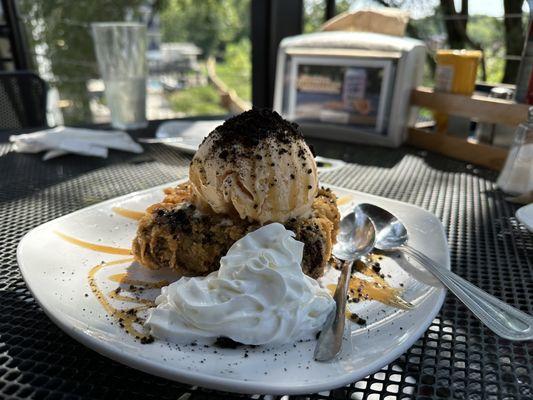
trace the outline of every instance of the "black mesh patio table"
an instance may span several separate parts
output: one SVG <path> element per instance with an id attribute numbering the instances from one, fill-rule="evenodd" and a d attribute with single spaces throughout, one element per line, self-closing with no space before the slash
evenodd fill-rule
<path id="1" fill-rule="evenodd" d="M 270 396 L 246 396 L 193 387 L 149 375 L 114 362 L 81 345 L 65 334 L 48 319 L 30 294 L 19 272 L 15 255 L 18 242 L 27 231 L 47 221 L 104 200 L 174 180 L 186 176 L 190 157 L 174 148 L 158 144 L 146 145 L 144 155 L 112 152 L 107 160 L 70 155 L 45 162 L 37 155 L 14 153 L 3 135 L 0 145 L 0 398 L 12 399 L 107 398 L 195 400 L 200 399 L 266 399 Z M 434 213 L 446 227 L 453 270 L 490 293 L 526 312 L 533 313 L 533 237 L 514 217 L 517 206 L 505 201 L 505 195 L 495 188 L 496 173 L 464 163 L 408 147 L 393 149 L 312 140 L 318 153 L 323 156 L 342 159 L 348 162 L 343 168 L 320 175 L 324 182 L 416 204 Z M 442 398 L 465 399 L 533 399 L 533 342 L 512 342 L 499 338 L 486 328 L 452 295 L 448 295 L 442 309 L 423 336 L 402 356 L 376 373 L 346 387 L 319 394 L 284 397 L 292 399 L 425 399 Z M 153 126 L 137 135 L 153 135 Z"/>

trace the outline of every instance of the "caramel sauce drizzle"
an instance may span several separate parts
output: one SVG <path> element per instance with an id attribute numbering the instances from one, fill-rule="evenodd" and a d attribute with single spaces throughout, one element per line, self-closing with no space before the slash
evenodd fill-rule
<path id="1" fill-rule="evenodd" d="M 356 275 L 351 276 L 348 289 L 349 302 L 358 302 L 368 300 L 375 300 L 387 305 L 397 308 L 406 310 L 412 308 L 412 305 L 401 297 L 402 289 L 391 287 L 382 276 L 364 262 L 358 261 L 355 265 L 356 270 L 371 279 L 367 280 Z M 337 284 L 330 284 L 326 286 L 332 294 L 334 294 Z"/>
<path id="2" fill-rule="evenodd" d="M 348 203 L 352 200 L 352 197 L 347 195 L 345 196 L 343 196 L 337 199 L 337 205 L 340 206 L 341 206 Z"/>
<path id="3" fill-rule="evenodd" d="M 145 212 L 142 212 L 124 208 L 120 207 L 113 207 L 112 210 L 115 213 L 126 218 L 132 219 L 135 220 L 140 220 L 145 214 Z"/>
<path id="4" fill-rule="evenodd" d="M 88 249 L 95 251 L 109 254 L 126 255 L 131 255 L 131 250 L 129 249 L 122 248 L 97 244 L 84 241 L 68 235 L 58 231 L 54 231 L 54 233 L 64 240 L 72 244 Z"/>
<path id="5" fill-rule="evenodd" d="M 139 297 L 127 296 L 121 294 L 120 295 L 121 291 L 119 293 L 118 288 L 116 289 L 111 291 L 107 294 L 109 298 L 121 301 L 129 302 L 147 305 L 149 307 L 155 307 L 155 302 L 149 299 L 147 299 Z"/>
<path id="6" fill-rule="evenodd" d="M 146 320 L 138 316 L 139 312 L 150 307 L 148 304 L 131 308 L 126 310 L 117 308 L 111 305 L 108 299 L 100 289 L 97 284 L 96 279 L 96 274 L 104 268 L 127 263 L 132 262 L 134 258 L 127 258 L 99 264 L 90 269 L 88 276 L 88 280 L 91 290 L 101 305 L 108 314 L 116 319 L 120 327 L 133 337 L 142 341 L 147 341 L 151 339 L 150 335 L 146 334 L 142 329 L 137 329 L 136 325 L 141 326 Z M 121 296 L 117 290 L 114 290 L 116 298 L 127 301 L 131 300 L 129 296 Z M 139 299 L 133 298 L 135 303 L 145 303 Z"/>
<path id="7" fill-rule="evenodd" d="M 154 339 L 141 328 L 146 319 L 138 315 L 142 311 L 155 306 L 155 302 L 150 299 L 126 295 L 122 294 L 123 290 L 120 286 L 106 294 L 99 288 L 96 278 L 97 273 L 103 269 L 132 262 L 135 259 L 131 257 L 107 262 L 103 262 L 91 268 L 88 274 L 88 282 L 92 292 L 107 314 L 115 319 L 120 327 L 124 329 L 128 334 L 144 343 L 150 343 Z M 122 285 L 130 285 L 125 291 L 132 293 L 138 293 L 148 289 L 158 289 L 169 284 L 169 282 L 163 281 L 152 282 L 133 279 L 129 278 L 127 273 L 119 273 L 107 277 L 108 281 L 117 282 Z M 127 249 L 96 244 L 84 241 L 56 231 L 55 232 L 58 236 L 69 243 L 101 253 L 124 255 L 131 255 L 131 251 Z M 110 303 L 111 299 L 132 303 L 139 304 L 139 306 L 126 309 L 117 308 Z"/>

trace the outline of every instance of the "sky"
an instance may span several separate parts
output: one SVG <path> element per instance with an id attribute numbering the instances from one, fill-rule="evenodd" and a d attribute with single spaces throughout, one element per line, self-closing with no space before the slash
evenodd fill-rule
<path id="1" fill-rule="evenodd" d="M 478 14 L 499 17 L 503 16 L 504 13 L 503 0 L 469 0 L 469 14 Z M 524 12 L 528 12 L 529 8 L 526 0 L 524 2 L 522 9 Z M 460 8 L 461 0 L 454 0 L 458 10 Z"/>
<path id="2" fill-rule="evenodd" d="M 486 15 L 496 17 L 502 17 L 504 13 L 503 0 L 469 0 L 469 15 Z M 439 4 L 439 0 L 413 0 L 405 2 L 409 6 L 404 9 L 409 11 L 412 18 L 416 19 L 425 17 L 432 14 L 435 7 Z M 351 9 L 355 10 L 363 8 L 376 7 L 375 2 L 371 0 L 358 0 L 353 3 Z M 533 0 L 525 0 L 522 8 L 524 12 L 529 12 L 528 1 L 533 2 Z M 460 11 L 461 4 L 461 0 L 454 0 L 456 5 L 456 9 Z"/>

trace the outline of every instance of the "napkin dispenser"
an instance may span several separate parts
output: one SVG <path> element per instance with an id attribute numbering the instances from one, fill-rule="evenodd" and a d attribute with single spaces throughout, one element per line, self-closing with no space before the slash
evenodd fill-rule
<path id="1" fill-rule="evenodd" d="M 300 124 L 305 135 L 347 142 L 367 143 L 388 146 L 399 146 L 406 138 L 407 126 L 413 123 L 416 117 L 416 110 L 411 108 L 409 102 L 411 90 L 422 82 L 426 48 L 423 42 L 414 39 L 367 32 L 348 32 L 334 31 L 307 34 L 286 38 L 280 43 L 278 52 L 274 99 L 274 108 L 285 117 Z"/>

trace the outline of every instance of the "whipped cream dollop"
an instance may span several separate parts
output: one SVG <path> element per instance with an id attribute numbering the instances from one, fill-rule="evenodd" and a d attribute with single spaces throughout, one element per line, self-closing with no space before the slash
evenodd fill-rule
<path id="1" fill-rule="evenodd" d="M 319 286 L 317 282 L 303 273 L 301 267 L 304 244 L 294 239 L 294 233 L 277 222 L 262 227 L 235 242 L 220 262 L 220 269 L 204 277 L 184 277 L 164 288 L 156 300 L 157 307 L 151 310 L 146 325 L 154 337 L 178 343 L 190 343 L 198 339 L 210 339 L 220 337 L 227 337 L 244 344 L 257 345 L 279 345 L 313 337 L 322 327 L 329 313 L 334 307 L 334 301 L 327 291 Z"/>

